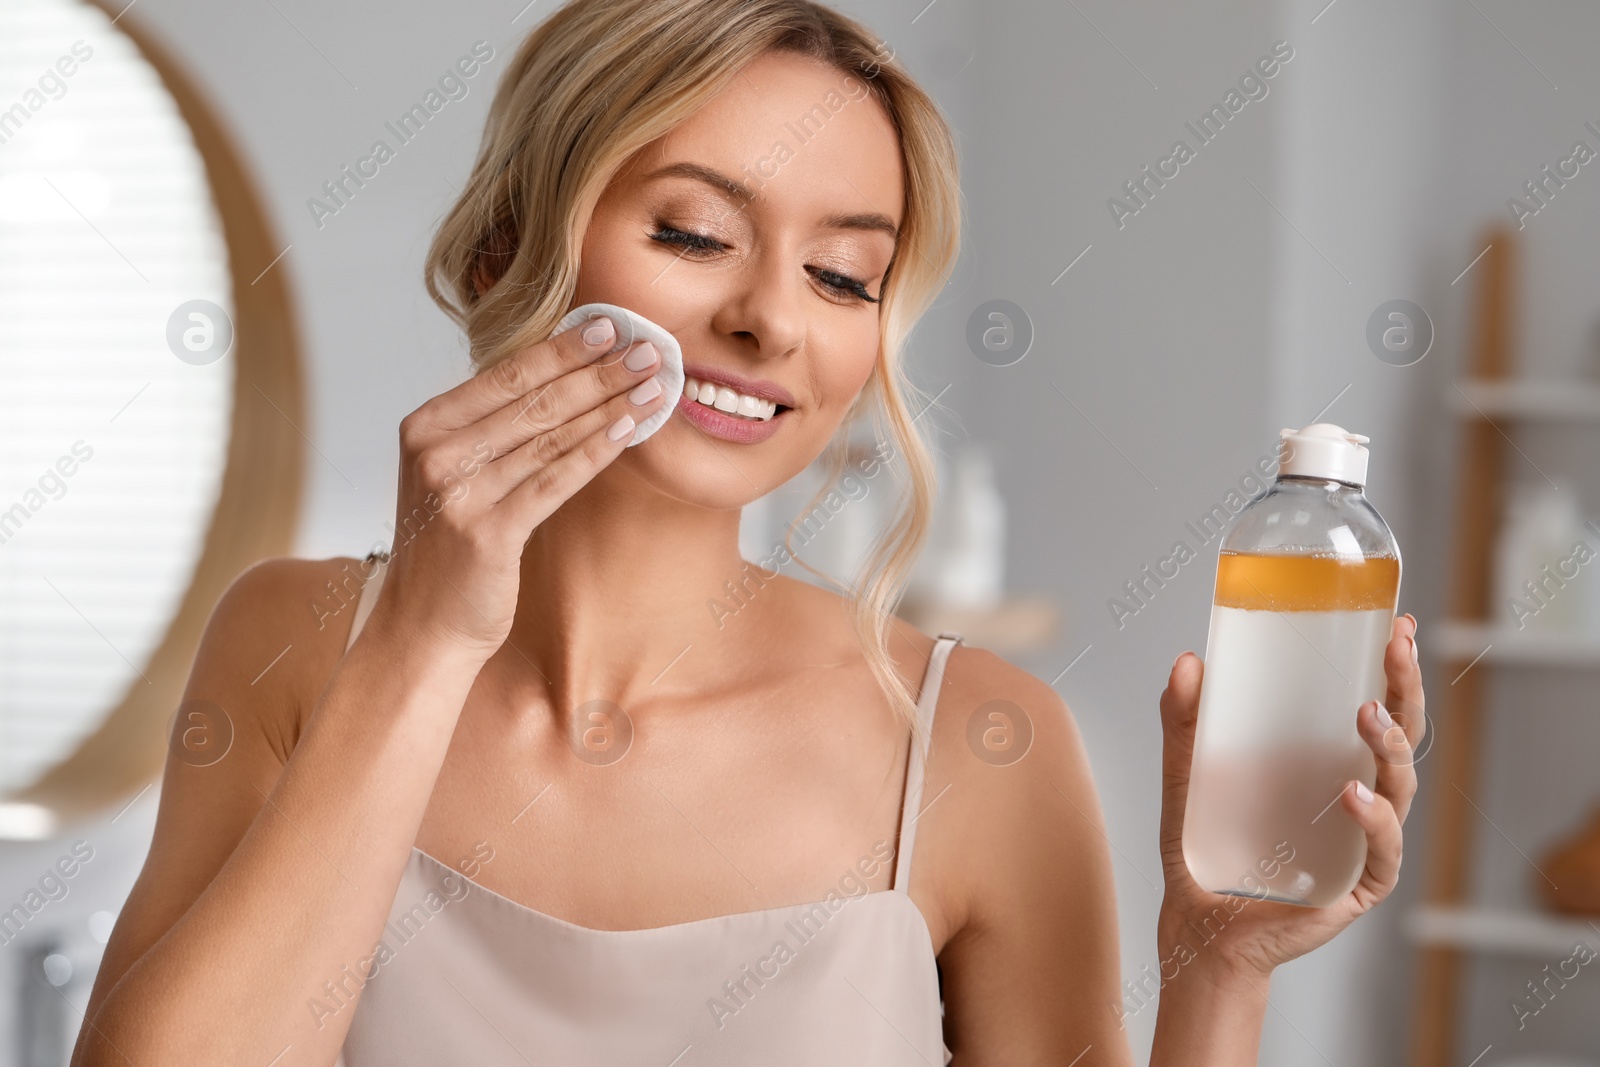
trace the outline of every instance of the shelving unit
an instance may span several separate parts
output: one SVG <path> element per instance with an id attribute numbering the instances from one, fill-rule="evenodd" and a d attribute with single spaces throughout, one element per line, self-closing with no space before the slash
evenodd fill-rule
<path id="1" fill-rule="evenodd" d="M 1502 479 L 1510 447 L 1496 419 L 1523 425 L 1600 423 L 1600 384 L 1512 380 L 1514 233 L 1504 228 L 1485 235 L 1489 248 L 1479 267 L 1479 293 L 1468 378 L 1447 390 L 1446 405 L 1464 419 L 1447 623 L 1435 628 L 1430 647 L 1440 663 L 1442 709 L 1433 716 L 1437 750 L 1431 770 L 1435 809 L 1427 834 L 1433 840 L 1424 903 L 1406 917 L 1406 932 L 1421 947 L 1410 1061 L 1414 1067 L 1459 1067 L 1462 1060 L 1455 1048 L 1463 965 L 1472 954 L 1565 956 L 1580 941 L 1600 950 L 1600 917 L 1592 923 L 1536 911 L 1476 906 L 1468 897 L 1474 839 L 1480 819 L 1468 799 L 1479 780 L 1480 717 L 1486 679 L 1495 667 L 1600 670 L 1600 639 L 1513 628 L 1491 620 L 1493 540 L 1501 510 Z"/>
<path id="2" fill-rule="evenodd" d="M 1600 953 L 1600 923 L 1555 917 L 1544 913 L 1508 909 L 1424 906 L 1412 912 L 1406 920 L 1407 933 L 1416 943 L 1501 955 L 1559 958 L 1567 956 L 1580 941 Z"/>
<path id="3" fill-rule="evenodd" d="M 1600 639 L 1570 635 L 1533 632 L 1473 623 L 1447 622 L 1435 628 L 1431 645 L 1443 658 L 1453 661 L 1471 662 L 1479 657 L 1478 664 L 1502 664 L 1511 666 L 1560 667 L 1580 668 L 1600 667 Z"/>
<path id="4" fill-rule="evenodd" d="M 1600 422 L 1600 385 L 1551 381 L 1530 381 L 1509 382 L 1487 381 L 1467 381 L 1451 390 L 1449 400 L 1454 409 L 1463 414 L 1476 414 L 1525 420 L 1552 421 L 1585 421 Z"/>

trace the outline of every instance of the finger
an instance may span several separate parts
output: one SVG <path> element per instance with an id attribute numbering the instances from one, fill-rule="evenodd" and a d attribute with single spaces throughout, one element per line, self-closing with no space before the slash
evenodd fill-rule
<path id="1" fill-rule="evenodd" d="M 489 501 L 494 504 L 502 501 L 539 470 L 553 463 L 598 433 L 614 425 L 625 415 L 634 420 L 620 441 L 623 447 L 631 440 L 635 426 L 656 413 L 671 400 L 652 377 L 628 392 L 610 399 L 525 442 L 506 455 L 489 464 L 484 477 Z M 647 388 L 654 390 L 640 394 Z"/>
<path id="2" fill-rule="evenodd" d="M 637 394 L 637 407 L 662 392 L 661 382 L 654 376 L 661 366 L 660 352 L 649 342 L 641 342 L 618 354 L 605 356 L 593 364 L 568 372 L 457 432 L 476 441 L 484 440 L 493 446 L 495 456 L 504 456 L 540 434 L 545 434 L 621 394 Z"/>
<path id="3" fill-rule="evenodd" d="M 637 420 L 628 415 L 623 415 L 592 432 L 559 457 L 533 471 L 503 499 L 491 514 L 526 539 L 539 524 L 594 477 L 596 473 L 616 459 L 627 446 L 633 435 Z"/>
<path id="4" fill-rule="evenodd" d="M 1381 702 L 1369 701 L 1358 709 L 1358 732 L 1375 755 L 1376 771 L 1375 790 L 1391 801 L 1400 822 L 1404 822 L 1417 789 L 1417 778 L 1414 765 L 1414 753 L 1404 728 L 1395 721 Z"/>
<path id="5" fill-rule="evenodd" d="M 1360 910 L 1364 912 L 1387 897 L 1397 883 L 1402 861 L 1403 837 L 1400 821 L 1388 799 L 1372 790 L 1365 790 L 1361 783 L 1353 781 L 1347 785 L 1340 799 L 1343 808 L 1365 832 L 1367 843 L 1367 861 L 1361 877 L 1352 891 Z"/>
<path id="6" fill-rule="evenodd" d="M 1173 664 L 1167 685 L 1160 697 L 1160 710 L 1163 729 L 1161 830 L 1160 834 L 1163 856 L 1168 867 L 1184 867 L 1181 850 L 1182 825 L 1186 807 L 1199 695 L 1203 673 L 1203 661 L 1187 650 Z"/>
<path id="7" fill-rule="evenodd" d="M 1193 739 L 1203 667 L 1203 663 L 1198 656 L 1186 651 L 1180 655 L 1171 668 L 1167 686 L 1161 695 L 1160 704 L 1164 738 L 1163 757 L 1163 776 L 1166 781 L 1180 783 L 1186 787 L 1189 778 Z"/>
<path id="8" fill-rule="evenodd" d="M 1384 665 L 1387 686 L 1384 704 L 1395 722 L 1404 727 L 1412 751 L 1420 750 L 1426 733 L 1425 699 L 1414 637 L 1416 626 L 1415 618 L 1406 613 L 1394 619 L 1390 640 L 1385 648 Z"/>
<path id="9" fill-rule="evenodd" d="M 431 399 L 421 409 L 430 425 L 442 430 L 455 430 L 476 422 L 493 412 L 539 389 L 563 375 L 591 364 L 633 341 L 632 335 L 618 336 L 619 327 L 609 317 L 599 316 L 588 323 L 565 331 L 509 355 L 453 388 Z"/>

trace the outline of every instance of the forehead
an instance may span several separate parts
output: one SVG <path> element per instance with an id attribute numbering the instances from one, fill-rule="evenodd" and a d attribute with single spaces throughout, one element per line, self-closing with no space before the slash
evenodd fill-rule
<path id="1" fill-rule="evenodd" d="M 818 216 L 854 212 L 880 212 L 898 225 L 902 222 L 903 192 L 901 152 L 892 122 L 861 76 L 841 71 L 810 58 L 770 52 L 750 63 L 714 99 L 651 146 L 648 171 L 683 160 L 704 164 L 750 187 L 764 205 Z"/>

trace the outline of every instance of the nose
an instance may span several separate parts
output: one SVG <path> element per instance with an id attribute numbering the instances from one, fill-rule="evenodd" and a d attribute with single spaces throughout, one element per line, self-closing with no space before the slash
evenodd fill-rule
<path id="1" fill-rule="evenodd" d="M 770 246 L 763 249 L 749 262 L 712 317 L 712 325 L 717 333 L 738 338 L 751 355 L 767 360 L 794 353 L 801 346 L 806 336 L 805 300 L 813 294 L 795 255 Z"/>

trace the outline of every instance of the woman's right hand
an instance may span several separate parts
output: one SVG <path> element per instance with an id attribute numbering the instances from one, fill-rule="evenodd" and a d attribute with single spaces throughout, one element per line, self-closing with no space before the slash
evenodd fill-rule
<path id="1" fill-rule="evenodd" d="M 617 324 L 601 316 L 509 356 L 419 407 L 400 422 L 400 472 L 394 547 L 368 629 L 442 646 L 485 661 L 508 637 L 517 604 L 521 556 L 533 529 L 624 451 L 638 424 L 670 401 L 653 375 L 662 362 L 655 346 L 643 341 L 611 354 Z"/>
<path id="2" fill-rule="evenodd" d="M 224 708 L 234 738 L 225 765 L 201 767 L 175 748 L 169 756 L 150 855 L 116 923 L 89 1002 L 74 1062 L 88 1065 L 246 1062 L 292 1038 L 294 1063 L 333 1063 L 350 1024 L 349 999 L 333 996 L 337 1010 L 308 1021 L 302 1006 L 326 976 L 344 973 L 377 942 L 477 670 L 505 642 L 516 610 L 523 547 L 533 529 L 621 453 L 640 421 L 677 400 L 652 386 L 637 405 L 628 397 L 660 370 L 659 353 L 627 361 L 640 345 L 611 355 L 617 325 L 606 320 L 598 342 L 582 339 L 593 320 L 515 354 L 427 402 L 401 420 L 397 533 L 388 571 L 356 650 L 323 673 L 338 646 L 300 654 L 271 674 L 259 667 L 308 630 L 303 597 L 316 595 L 328 563 L 271 559 L 236 578 L 208 621 L 183 698 Z"/>

